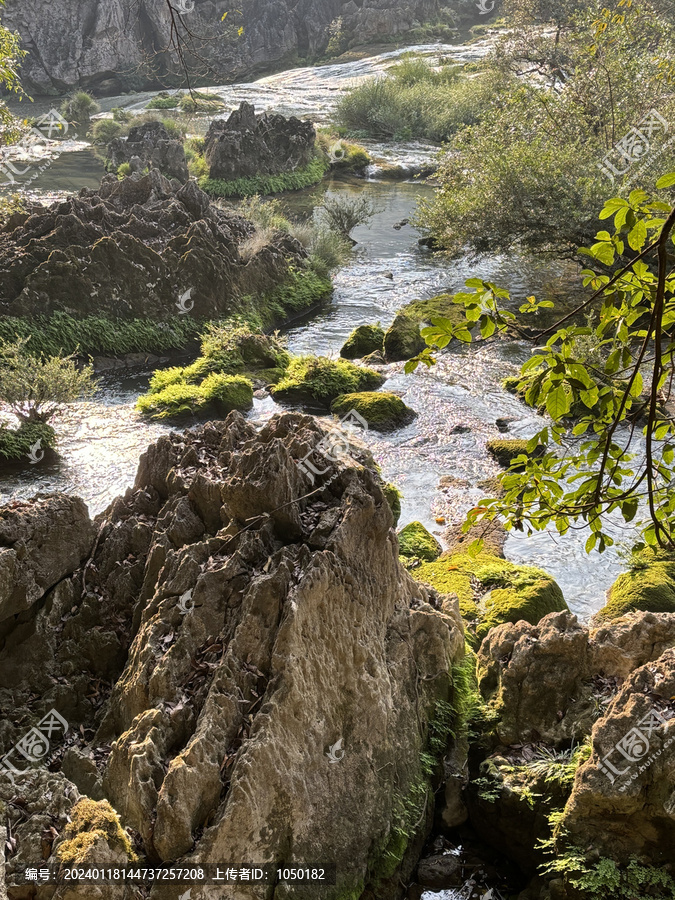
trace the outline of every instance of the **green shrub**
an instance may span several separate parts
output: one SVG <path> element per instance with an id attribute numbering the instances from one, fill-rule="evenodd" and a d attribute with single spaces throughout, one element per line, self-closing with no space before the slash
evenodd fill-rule
<path id="1" fill-rule="evenodd" d="M 223 99 L 218 95 L 205 92 L 193 92 L 190 94 L 185 94 L 180 97 L 178 105 L 181 110 L 188 113 L 201 112 L 215 112 L 220 110 L 224 105 Z"/>
<path id="2" fill-rule="evenodd" d="M 29 459 L 32 449 L 39 445 L 35 451 L 53 449 L 56 442 L 54 429 L 46 423 L 35 422 L 33 423 L 22 423 L 16 430 L 0 423 L 0 458 L 10 462 L 25 462 Z"/>
<path id="3" fill-rule="evenodd" d="M 90 122 L 91 117 L 100 111 L 99 105 L 91 95 L 83 91 L 78 91 L 63 101 L 60 112 L 67 120 L 75 125 L 88 127 Z"/>
<path id="4" fill-rule="evenodd" d="M 469 79 L 461 78 L 454 69 L 445 66 L 438 72 L 421 60 L 405 60 L 385 77 L 366 82 L 347 93 L 340 102 L 337 112 L 337 121 L 354 132 L 381 138 L 402 139 L 421 138 L 439 142 L 447 140 L 460 129 L 479 122 L 489 107 L 493 92 L 493 79 L 484 77 Z"/>
<path id="5" fill-rule="evenodd" d="M 121 178 L 127 177 L 131 175 L 132 171 L 131 164 L 128 162 L 122 162 L 118 167 L 117 171 L 117 175 Z"/>
<path id="6" fill-rule="evenodd" d="M 380 386 L 386 380 L 372 369 L 357 366 L 345 360 L 332 360 L 325 357 L 301 356 L 292 359 L 285 376 L 272 390 L 272 394 L 276 400 L 293 403 L 317 405 L 327 408 L 339 395 L 373 389 Z"/>
<path id="7" fill-rule="evenodd" d="M 134 117 L 133 113 L 124 108 L 116 107 L 111 110 L 113 121 L 117 122 L 123 125 L 125 125 L 132 121 Z"/>
<path id="8" fill-rule="evenodd" d="M 91 133 L 92 139 L 95 144 L 107 144 L 122 134 L 124 130 L 121 124 L 112 119 L 100 119 L 95 122 L 92 128 Z"/>
<path id="9" fill-rule="evenodd" d="M 178 108 L 180 98 L 179 95 L 169 95 L 163 92 L 156 96 L 146 105 L 145 109 L 174 109 Z"/>

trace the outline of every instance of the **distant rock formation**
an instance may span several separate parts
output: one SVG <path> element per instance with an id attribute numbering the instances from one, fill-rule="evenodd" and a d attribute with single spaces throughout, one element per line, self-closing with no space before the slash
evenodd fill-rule
<path id="1" fill-rule="evenodd" d="M 42 0 L 7 0 L 2 23 L 18 31 L 29 54 L 22 64 L 21 75 L 32 94 L 57 94 L 78 87 L 109 94 L 179 83 L 180 68 L 176 55 L 162 51 L 171 44 L 171 17 L 165 0 L 53 0 L 47 5 Z M 193 0 L 191 12 L 183 14 L 183 27 L 202 37 L 187 58 L 194 74 L 200 68 L 211 83 L 234 80 L 305 57 L 315 57 L 324 53 L 331 37 L 331 26 L 340 20 L 346 42 L 380 41 L 438 16 L 442 0 L 303 0 L 249 0 L 243 5 L 224 0 Z M 242 10 L 237 18 L 234 13 L 223 23 L 220 18 L 234 7 Z"/>
<path id="2" fill-rule="evenodd" d="M 294 171 L 310 162 L 314 149 L 316 133 L 313 123 L 292 117 L 264 113 L 256 115 L 254 105 L 244 102 L 226 119 L 215 119 L 210 125 L 205 141 L 205 157 L 210 169 L 210 178 L 228 180 L 259 175 L 274 175 Z"/>
<path id="3" fill-rule="evenodd" d="M 115 138 L 108 146 L 108 157 L 111 170 L 116 171 L 122 163 L 129 163 L 133 172 L 141 172 L 147 167 L 155 168 L 169 178 L 176 178 L 183 182 L 188 180 L 189 174 L 183 145 L 181 141 L 171 137 L 165 126 L 159 121 L 150 121 L 131 127 L 127 138 Z"/>
<path id="4" fill-rule="evenodd" d="M 256 231 L 251 223 L 233 212 L 215 207 L 193 180 L 184 184 L 166 179 L 156 168 L 145 175 L 133 175 L 120 180 L 114 175 L 104 176 L 99 190 L 82 189 L 79 194 L 46 207 L 33 207 L 32 214 L 14 214 L 0 235 L 0 314 L 24 317 L 61 311 L 76 317 L 94 314 L 116 318 L 150 317 L 164 322 L 177 316 L 177 305 L 184 292 L 191 291 L 178 313 L 190 312 L 198 319 L 222 317 L 233 311 L 243 296 L 266 295 L 286 279 L 291 266 L 299 266 L 307 253 L 295 239 L 279 233 L 250 258 L 241 256 L 239 248 Z"/>

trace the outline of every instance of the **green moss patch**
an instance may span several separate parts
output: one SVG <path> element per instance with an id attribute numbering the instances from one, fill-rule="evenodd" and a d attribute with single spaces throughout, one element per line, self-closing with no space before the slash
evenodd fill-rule
<path id="1" fill-rule="evenodd" d="M 439 543 L 420 522 L 416 521 L 407 525 L 398 533 L 399 545 L 399 555 L 405 558 L 415 558 L 427 561 L 435 561 L 440 555 L 443 549 Z"/>
<path id="2" fill-rule="evenodd" d="M 408 360 L 422 351 L 426 345 L 420 333 L 419 320 L 415 317 L 409 315 L 405 312 L 399 312 L 384 336 L 384 349 L 386 360 L 392 361 Z"/>
<path id="3" fill-rule="evenodd" d="M 507 468 L 511 467 L 513 461 L 522 455 L 528 455 L 527 444 L 527 440 L 513 439 L 492 439 L 487 442 L 486 447 L 488 451 L 493 457 L 503 468 Z"/>
<path id="4" fill-rule="evenodd" d="M 31 458 L 41 458 L 41 452 L 48 453 L 54 449 L 56 441 L 54 429 L 46 423 L 24 423 L 15 429 L 0 424 L 0 459 L 10 462 L 29 463 Z"/>
<path id="5" fill-rule="evenodd" d="M 327 409 L 339 395 L 369 390 L 380 386 L 386 380 L 374 370 L 359 366 L 342 359 L 332 360 L 325 357 L 303 356 L 292 359 L 285 376 L 271 391 L 275 400 L 293 404 L 319 406 Z"/>
<path id="6" fill-rule="evenodd" d="M 632 611 L 664 612 L 671 613 L 675 612 L 675 559 L 650 550 L 646 550 L 636 556 L 629 571 L 620 575 L 610 589 L 606 603 L 596 615 L 595 620 L 602 621 L 614 620 Z"/>
<path id="7" fill-rule="evenodd" d="M 397 525 L 401 514 L 401 505 L 402 493 L 393 483 L 385 483 L 382 488 L 386 499 L 390 507 L 394 520 L 394 528 Z"/>
<path id="8" fill-rule="evenodd" d="M 80 864 L 86 861 L 87 851 L 101 838 L 114 850 L 122 850 L 130 861 L 135 861 L 137 857 L 132 848 L 129 837 L 122 828 L 117 814 L 108 801 L 94 801 L 85 797 L 75 805 L 71 812 L 71 820 L 67 825 L 65 831 L 66 840 L 58 845 L 57 854 L 59 861 L 67 865 Z"/>
<path id="9" fill-rule="evenodd" d="M 426 563 L 414 570 L 414 577 L 419 581 L 426 582 L 440 592 L 457 594 L 460 602 L 460 611 L 470 629 L 467 638 L 473 646 L 478 646 L 490 629 L 506 622 L 514 623 L 521 620 L 536 624 L 547 614 L 568 609 L 561 590 L 553 578 L 541 569 L 521 565 L 484 553 L 473 556 L 461 553 L 442 557 L 434 562 Z"/>
<path id="10" fill-rule="evenodd" d="M 371 391 L 345 394 L 336 398 L 331 405 L 331 411 L 338 416 L 343 416 L 353 409 L 363 417 L 371 428 L 380 431 L 390 431 L 408 424 L 416 417 L 416 413 L 403 402 L 399 396 L 389 392 L 374 392 Z"/>
<path id="11" fill-rule="evenodd" d="M 362 358 L 373 352 L 382 351 L 385 333 L 383 329 L 379 325 L 362 325 L 354 329 L 343 346 L 340 352 L 340 356 L 347 359 L 353 359 Z"/>
<path id="12" fill-rule="evenodd" d="M 241 178 L 230 181 L 215 179 L 205 176 L 198 179 L 199 187 L 208 194 L 215 197 L 236 197 L 241 198 L 257 195 L 267 195 L 302 189 L 317 183 L 323 179 L 329 166 L 328 160 L 317 156 L 305 166 L 291 172 L 274 175 L 261 175 Z"/>
<path id="13" fill-rule="evenodd" d="M 155 419 L 179 419 L 191 416 L 219 415 L 224 416 L 234 410 L 245 411 L 251 408 L 253 403 L 253 385 L 249 379 L 241 375 L 228 375 L 220 373 L 211 373 L 199 384 L 192 384 L 182 380 L 177 380 L 176 370 L 168 370 L 172 373 L 164 377 L 153 378 L 149 393 L 140 397 L 137 402 L 136 407 L 140 412 Z"/>

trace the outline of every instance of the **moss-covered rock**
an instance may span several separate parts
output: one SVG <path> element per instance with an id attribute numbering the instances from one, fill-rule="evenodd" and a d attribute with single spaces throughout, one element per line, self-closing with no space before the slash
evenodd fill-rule
<path id="1" fill-rule="evenodd" d="M 138 398 L 136 406 L 140 412 L 155 419 L 180 419 L 191 416 L 217 415 L 222 417 L 234 410 L 245 412 L 253 406 L 253 385 L 249 379 L 241 375 L 228 375 L 220 373 L 211 373 L 199 384 L 189 383 L 181 377 L 182 369 L 157 372 L 151 382 L 150 392 Z"/>
<path id="2" fill-rule="evenodd" d="M 347 359 L 353 359 L 362 358 L 374 352 L 382 351 L 385 333 L 380 325 L 369 325 L 361 325 L 354 329 L 343 346 L 340 352 L 340 356 Z"/>
<path id="3" fill-rule="evenodd" d="M 488 451 L 499 464 L 505 468 L 509 468 L 513 460 L 523 454 L 528 455 L 527 445 L 528 441 L 521 439 L 503 439 L 499 438 L 488 440 L 486 447 Z"/>
<path id="4" fill-rule="evenodd" d="M 410 424 L 416 416 L 415 412 L 404 403 L 402 399 L 395 394 L 388 392 L 365 391 L 361 392 L 345 394 L 336 398 L 331 405 L 331 411 L 341 417 L 353 409 L 363 417 L 371 428 L 380 431 L 389 431 Z"/>
<path id="5" fill-rule="evenodd" d="M 568 609 L 561 590 L 553 578 L 541 569 L 521 565 L 484 553 L 473 555 L 461 553 L 443 556 L 434 562 L 425 563 L 413 571 L 415 579 L 429 584 L 441 593 L 453 593 L 458 596 L 461 614 L 467 625 L 467 639 L 474 647 L 479 644 L 491 628 L 504 623 L 523 620 L 535 625 L 547 614 Z"/>
<path id="6" fill-rule="evenodd" d="M 430 561 L 436 560 L 443 550 L 439 543 L 420 522 L 415 521 L 405 526 L 398 534 L 399 544 L 399 555 L 407 559 L 416 558 L 421 560 Z"/>
<path id="7" fill-rule="evenodd" d="M 382 488 L 386 499 L 390 507 L 394 520 L 394 527 L 396 527 L 400 518 L 401 512 L 401 505 L 402 493 L 393 483 L 385 483 Z"/>
<path id="8" fill-rule="evenodd" d="M 285 349 L 278 338 L 244 327 L 232 327 L 227 325 L 209 324 L 204 332 L 201 344 L 202 356 L 208 365 L 208 371 L 215 371 L 227 373 L 248 373 L 266 369 L 286 369 L 291 359 L 290 354 Z"/>
<path id="9" fill-rule="evenodd" d="M 609 590 L 606 603 L 595 616 L 596 621 L 607 621 L 619 618 L 632 611 L 659 612 L 675 613 L 675 558 L 648 549 L 635 556 L 629 571 L 621 574 Z"/>
<path id="10" fill-rule="evenodd" d="M 77 865 L 85 863 L 90 852 L 97 842 L 105 842 L 111 851 L 119 853 L 129 861 L 135 861 L 137 857 L 133 850 L 128 836 L 121 826 L 118 815 L 108 801 L 95 801 L 84 797 L 76 804 L 71 813 L 71 820 L 66 827 L 65 840 L 58 845 L 57 852 L 58 860 L 67 865 Z"/>
<path id="11" fill-rule="evenodd" d="M 384 351 L 386 359 L 390 361 L 408 360 L 422 351 L 426 345 L 420 333 L 419 320 L 405 312 L 399 312 L 384 336 Z"/>
<path id="12" fill-rule="evenodd" d="M 304 356 L 292 358 L 285 375 L 277 385 L 272 388 L 272 395 L 276 401 L 328 409 L 333 401 L 341 395 L 369 391 L 382 385 L 385 379 L 372 369 L 361 367 L 342 359 L 332 360 L 325 357 Z"/>
<path id="13" fill-rule="evenodd" d="M 439 317 L 451 319 L 455 323 L 462 319 L 462 309 L 454 303 L 452 294 L 444 294 L 425 300 L 416 300 L 409 303 L 398 312 L 384 339 L 385 355 L 388 361 L 407 360 L 421 352 L 427 346 L 420 333 L 420 325 L 431 323 L 432 319 Z"/>
<path id="14" fill-rule="evenodd" d="M 53 456 L 56 441 L 54 429 L 46 423 L 24 423 L 15 429 L 0 424 L 0 459 L 9 462 L 22 463 L 37 462 L 48 456 Z"/>

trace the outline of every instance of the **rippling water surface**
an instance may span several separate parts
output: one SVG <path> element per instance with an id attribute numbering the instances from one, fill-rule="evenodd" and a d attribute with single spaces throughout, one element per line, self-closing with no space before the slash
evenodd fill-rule
<path id="1" fill-rule="evenodd" d="M 485 451 L 485 441 L 498 435 L 495 419 L 511 416 L 510 435 L 529 437 L 543 421 L 500 386 L 505 375 L 514 373 L 530 352 L 529 345 L 499 341 L 480 350 L 462 349 L 441 355 L 437 366 L 406 377 L 401 363 L 386 366 L 386 389 L 397 392 L 419 415 L 411 425 L 389 436 L 371 431 L 366 437 L 387 478 L 399 485 L 404 495 L 401 525 L 417 518 L 439 536 L 445 526 L 436 522 L 437 517 L 453 523 L 484 494 L 479 484 L 500 471 Z M 411 217 L 418 199 L 431 190 L 422 184 L 361 181 L 326 184 L 284 199 L 291 215 L 307 214 L 324 191 L 367 192 L 379 209 L 371 226 L 357 229 L 352 261 L 336 274 L 334 301 L 310 321 L 297 322 L 287 330 L 288 347 L 295 353 L 311 352 L 337 356 L 347 336 L 358 324 L 380 322 L 386 328 L 399 308 L 411 300 L 461 288 L 466 278 L 478 274 L 509 288 L 517 300 L 534 293 L 570 299 L 577 288 L 577 269 L 569 264 L 548 264 L 512 257 L 480 261 L 439 261 L 418 247 L 418 234 L 410 224 L 400 224 Z M 62 459 L 55 465 L 38 464 L 0 476 L 0 500 L 30 496 L 36 491 L 63 490 L 81 495 L 96 514 L 133 483 L 140 453 L 167 428 L 141 420 L 133 408 L 136 399 L 146 386 L 150 371 L 131 378 L 106 378 L 93 402 L 74 405 L 56 422 Z M 261 107 L 326 120 L 342 90 L 357 81 L 381 73 L 401 52 L 393 51 L 370 59 L 281 73 L 254 83 L 216 88 L 231 109 L 244 99 Z M 505 551 L 512 560 L 542 566 L 557 578 L 573 611 L 586 616 L 603 605 L 604 593 L 624 566 L 616 550 L 585 555 L 586 533 L 572 531 L 562 538 L 544 532 L 532 538 L 510 536 Z M 34 186 L 43 195 L 97 185 L 103 167 L 90 150 L 61 154 Z M 474 59 L 485 53 L 485 44 L 468 47 L 423 47 L 424 52 Z M 435 150 L 421 145 L 387 147 L 390 157 L 420 162 Z M 261 422 L 279 409 L 272 399 L 257 400 L 250 417 Z M 141 109 L 152 95 L 109 99 L 107 106 L 125 105 Z M 620 545 L 630 543 L 631 535 L 616 529 Z"/>

